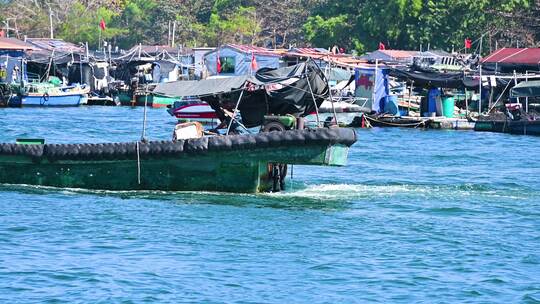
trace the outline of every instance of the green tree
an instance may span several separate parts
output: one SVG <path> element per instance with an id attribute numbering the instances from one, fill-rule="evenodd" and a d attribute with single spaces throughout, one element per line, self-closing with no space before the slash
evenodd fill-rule
<path id="1" fill-rule="evenodd" d="M 104 7 L 100 7 L 96 11 L 87 9 L 84 5 L 77 1 L 71 8 L 64 22 L 62 22 L 58 31 L 58 37 L 75 43 L 81 43 L 88 42 L 89 46 L 94 47 L 98 46 L 100 37 L 103 40 L 108 40 L 114 37 L 127 33 L 127 30 L 113 27 L 111 24 L 112 19 L 117 15 L 114 12 Z M 101 19 L 103 19 L 107 25 L 105 30 L 101 32 L 99 25 Z"/>

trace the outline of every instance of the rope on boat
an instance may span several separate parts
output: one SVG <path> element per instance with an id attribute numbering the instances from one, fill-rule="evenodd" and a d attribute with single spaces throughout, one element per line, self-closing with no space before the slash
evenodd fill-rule
<path id="1" fill-rule="evenodd" d="M 425 124 L 425 122 L 427 121 L 423 120 L 417 123 L 413 123 L 401 124 L 387 122 L 378 120 L 374 118 L 370 117 L 366 115 L 367 116 L 365 116 L 368 121 L 370 120 L 378 123 L 385 124 L 390 126 L 403 127 L 415 127 L 415 128 Z"/>
<path id="2" fill-rule="evenodd" d="M 139 143 L 137 140 L 136 144 L 137 158 L 137 171 L 138 183 L 140 186 L 141 182 L 141 174 L 140 157 L 140 152 Z"/>
<path id="3" fill-rule="evenodd" d="M 291 181 L 291 190 L 293 190 L 294 182 L 293 180 L 294 176 L 294 166 L 295 165 L 291 164 L 291 173 L 290 177 Z"/>

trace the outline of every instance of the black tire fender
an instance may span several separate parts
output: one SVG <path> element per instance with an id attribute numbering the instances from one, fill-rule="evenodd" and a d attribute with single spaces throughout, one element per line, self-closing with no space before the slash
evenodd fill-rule
<path id="1" fill-rule="evenodd" d="M 262 131 L 263 132 L 272 132 L 276 131 L 281 132 L 286 130 L 286 129 L 285 125 L 278 121 L 270 121 L 263 126 Z"/>

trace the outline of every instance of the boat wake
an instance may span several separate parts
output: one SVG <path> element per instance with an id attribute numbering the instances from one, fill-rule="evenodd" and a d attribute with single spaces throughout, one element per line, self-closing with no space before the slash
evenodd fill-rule
<path id="1" fill-rule="evenodd" d="M 493 201 L 525 201 L 534 195 L 540 195 L 536 190 L 526 190 L 517 185 L 511 185 L 503 189 L 498 189 L 487 185 L 471 184 L 438 185 L 428 184 L 348 184 L 344 183 L 304 184 L 296 181 L 287 191 L 272 193 L 246 194 L 199 191 L 166 191 L 148 190 L 126 191 L 94 190 L 71 188 L 58 188 L 45 186 L 0 184 L 0 191 L 12 191 L 31 194 L 46 194 L 68 196 L 88 195 L 112 197 L 123 199 L 135 199 L 165 201 L 181 204 L 212 204 L 279 208 L 290 209 L 340 209 L 347 208 L 354 204 L 369 205 L 375 202 L 403 207 L 410 207 L 415 210 L 421 210 L 425 207 L 452 207 L 456 201 L 468 202 L 472 205 L 480 201 L 488 202 Z M 508 191 L 508 187 L 512 187 L 515 191 Z"/>

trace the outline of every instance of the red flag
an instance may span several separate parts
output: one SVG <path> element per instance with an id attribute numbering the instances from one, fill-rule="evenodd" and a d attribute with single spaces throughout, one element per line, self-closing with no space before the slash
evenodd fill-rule
<path id="1" fill-rule="evenodd" d="M 221 72 L 222 68 L 221 61 L 220 62 L 219 51 L 217 54 L 217 73 L 219 74 Z"/>
<path id="2" fill-rule="evenodd" d="M 5 37 L 5 33 L 4 30 L 0 30 L 0 38 L 4 38 Z"/>
<path id="3" fill-rule="evenodd" d="M 251 67 L 252 71 L 256 71 L 258 69 L 258 65 L 254 53 L 252 53 L 251 63 Z"/>
<path id="4" fill-rule="evenodd" d="M 385 50 L 385 46 L 381 41 L 379 44 L 379 50 Z"/>
<path id="5" fill-rule="evenodd" d="M 106 24 L 104 19 L 102 17 L 99 24 L 100 29 L 103 31 L 107 30 L 106 29 Z"/>
<path id="6" fill-rule="evenodd" d="M 471 39 L 467 38 L 465 40 L 465 47 L 466 49 L 470 49 L 472 47 L 472 43 Z"/>

